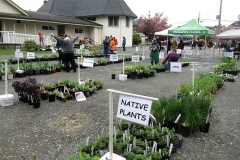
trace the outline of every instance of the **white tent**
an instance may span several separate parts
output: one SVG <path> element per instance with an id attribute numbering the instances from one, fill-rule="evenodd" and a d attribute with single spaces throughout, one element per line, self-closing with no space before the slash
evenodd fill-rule
<path id="1" fill-rule="evenodd" d="M 229 30 L 217 35 L 218 38 L 240 38 L 240 28 L 237 28 Z"/>
<path id="2" fill-rule="evenodd" d="M 175 26 L 177 25 L 173 26 L 169 28 L 162 31 L 156 32 L 155 31 L 155 35 L 169 36 L 173 36 L 175 35 L 168 34 L 168 30 L 179 27 L 180 26 Z"/>

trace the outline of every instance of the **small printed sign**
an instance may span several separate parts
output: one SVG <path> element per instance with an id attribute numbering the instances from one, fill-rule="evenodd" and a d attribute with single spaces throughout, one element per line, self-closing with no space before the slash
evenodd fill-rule
<path id="1" fill-rule="evenodd" d="M 15 55 L 15 57 L 18 58 L 23 58 L 23 52 L 17 52 L 16 50 Z"/>
<path id="2" fill-rule="evenodd" d="M 177 49 L 177 54 L 181 54 L 182 52 L 182 50 L 181 49 Z"/>
<path id="3" fill-rule="evenodd" d="M 140 60 L 140 59 L 139 55 L 134 55 L 136 56 L 132 56 L 132 62 L 139 62 Z"/>
<path id="4" fill-rule="evenodd" d="M 110 54 L 110 61 L 118 61 L 118 55 L 114 54 Z"/>
<path id="5" fill-rule="evenodd" d="M 135 50 L 136 51 L 140 50 L 138 48 L 138 45 Z"/>
<path id="6" fill-rule="evenodd" d="M 224 52 L 224 57 L 231 57 L 232 58 L 234 54 L 233 52 Z"/>
<path id="7" fill-rule="evenodd" d="M 83 66 L 88 67 L 93 67 L 94 63 L 94 59 L 86 58 L 84 58 L 83 62 Z"/>
<path id="8" fill-rule="evenodd" d="M 76 53 L 81 53 L 81 49 L 76 49 Z"/>
<path id="9" fill-rule="evenodd" d="M 192 50 L 186 50 L 186 54 L 188 55 L 192 55 Z"/>
<path id="10" fill-rule="evenodd" d="M 83 43 L 81 46 L 80 44 L 80 49 L 84 49 L 85 47 Z"/>
<path id="11" fill-rule="evenodd" d="M 27 52 L 27 59 L 35 59 L 35 53 L 33 52 Z"/>
<path id="12" fill-rule="evenodd" d="M 160 52 L 159 55 L 159 59 L 164 59 L 164 52 Z"/>
<path id="13" fill-rule="evenodd" d="M 173 72 L 182 72 L 182 63 L 180 62 L 169 62 L 171 63 L 170 66 L 171 64 L 170 71 Z"/>
<path id="14" fill-rule="evenodd" d="M 75 95 L 77 101 L 85 101 L 86 99 L 86 98 L 83 92 L 76 92 Z"/>
<path id="15" fill-rule="evenodd" d="M 85 54 L 89 54 L 89 50 L 86 49 L 85 52 Z"/>
<path id="16" fill-rule="evenodd" d="M 16 46 L 16 52 L 20 52 L 20 46 Z"/>
<path id="17" fill-rule="evenodd" d="M 117 113 L 117 117 L 123 119 L 141 124 L 145 125 L 147 126 L 149 122 L 149 118 L 152 104 L 152 101 L 150 100 L 136 97 L 124 95 L 120 95 L 119 98 L 118 109 Z"/>

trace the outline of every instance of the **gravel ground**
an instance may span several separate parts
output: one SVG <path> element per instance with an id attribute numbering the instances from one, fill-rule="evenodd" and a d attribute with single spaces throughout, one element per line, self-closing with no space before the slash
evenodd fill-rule
<path id="1" fill-rule="evenodd" d="M 22 154 L 28 159 L 31 158 L 32 153 L 36 154 L 38 160 L 64 160 L 73 155 L 76 151 L 78 144 L 85 142 L 88 136 L 92 139 L 99 134 L 108 132 L 108 104 L 109 102 L 107 89 L 111 89 L 143 95 L 154 97 L 167 96 L 175 93 L 181 83 L 191 83 L 192 77 L 191 65 L 183 68 L 182 73 L 159 73 L 154 77 L 134 80 L 120 81 L 118 79 L 112 80 L 111 75 L 113 69 L 116 69 L 118 77 L 122 70 L 122 64 L 113 64 L 106 66 L 98 66 L 93 68 L 81 69 L 81 78 L 85 78 L 98 79 L 104 81 L 104 87 L 95 94 L 91 96 L 84 102 L 78 102 L 74 100 L 63 102 L 58 101 L 51 103 L 47 101 L 41 101 L 41 108 L 35 109 L 33 107 L 18 101 L 17 95 L 10 84 L 16 79 L 8 81 L 8 86 L 9 92 L 15 96 L 14 106 L 0 107 L 0 126 L 1 130 L 0 141 L 0 150 L 1 160 L 19 160 Z M 192 160 L 196 159 L 207 160 L 235 160 L 240 159 L 240 139 L 238 134 L 240 129 L 238 118 L 240 116 L 238 99 L 240 95 L 239 90 L 239 80 L 233 83 L 227 81 L 221 90 L 219 90 L 211 104 L 213 111 L 209 121 L 211 122 L 209 133 L 194 134 L 184 139 L 183 147 L 170 158 L 173 160 Z M 222 59 L 219 55 L 218 50 L 215 51 L 215 56 L 213 60 L 212 50 L 207 50 L 205 54 L 202 50 L 199 56 L 196 51 L 191 55 L 185 56 L 189 59 L 197 63 L 195 74 L 202 72 L 210 72 L 213 65 L 219 63 Z M 71 72 L 69 73 L 61 72 L 56 74 L 35 76 L 40 82 L 42 79 L 45 84 L 54 82 L 67 78 L 74 81 L 78 81 L 78 77 L 76 73 Z M 116 116 L 118 98 L 119 94 L 114 94 L 114 122 L 119 120 Z M 135 48 L 127 48 L 126 53 L 118 49 L 118 53 L 125 53 L 130 54 L 135 53 Z M 149 51 L 144 51 L 147 58 L 139 63 L 145 64 L 149 63 Z M 0 95 L 4 94 L 4 81 L 0 81 L 1 90 Z M 2 55 L 1 59 L 7 58 Z M 132 64 L 127 61 L 126 65 Z"/>

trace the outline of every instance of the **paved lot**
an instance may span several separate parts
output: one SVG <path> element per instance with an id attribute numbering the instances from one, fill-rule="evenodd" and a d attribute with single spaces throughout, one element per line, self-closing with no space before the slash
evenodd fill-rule
<path id="1" fill-rule="evenodd" d="M 9 93 L 14 94 L 15 101 L 13 106 L 5 107 L 0 107 L 0 128 L 1 132 L 0 139 L 0 155 L 2 160 L 19 160 L 21 155 L 25 155 L 29 160 L 33 152 L 41 160 L 55 160 L 53 159 L 63 160 L 73 155 L 77 149 L 77 145 L 85 141 L 89 135 L 91 140 L 97 135 L 108 132 L 108 94 L 107 89 L 111 89 L 143 95 L 154 97 L 167 96 L 175 93 L 181 83 L 190 83 L 192 79 L 192 74 L 191 65 L 183 68 L 182 73 L 159 73 L 156 77 L 132 80 L 120 81 L 118 79 L 112 80 L 110 75 L 115 68 L 118 76 L 122 70 L 122 63 L 120 64 L 113 64 L 106 66 L 98 66 L 93 68 L 81 69 L 81 78 L 85 79 L 89 78 L 102 80 L 104 83 L 104 88 L 83 102 L 77 102 L 73 100 L 64 103 L 59 101 L 51 103 L 42 100 L 40 108 L 36 109 L 29 105 L 19 101 L 10 84 L 15 80 L 8 81 Z M 184 139 L 183 148 L 179 149 L 178 152 L 173 155 L 171 159 L 188 160 L 198 159 L 205 160 L 224 160 L 228 159 L 235 160 L 240 159 L 239 146 L 240 142 L 239 133 L 240 126 L 238 118 L 240 116 L 239 107 L 239 81 L 232 83 L 225 83 L 223 89 L 217 92 L 216 97 L 212 102 L 213 112 L 210 118 L 210 130 L 208 134 L 196 134 Z M 195 74 L 212 71 L 211 68 L 214 64 L 218 64 L 221 60 L 218 50 L 215 50 L 213 59 L 213 50 L 209 49 L 204 55 L 204 51 L 194 51 L 193 55 L 186 55 L 186 59 L 192 60 L 197 63 Z M 45 84 L 63 80 L 64 78 L 68 78 L 73 81 L 78 81 L 78 74 L 71 72 L 69 73 L 61 72 L 56 74 L 35 76 L 40 82 L 42 79 Z M 118 98 L 118 94 L 114 94 L 114 120 L 116 123 L 119 119 L 115 117 L 117 108 Z M 124 53 L 119 47 L 118 54 L 130 54 L 137 53 L 134 48 L 128 48 Z M 144 54 L 147 59 L 139 63 L 146 64 L 150 62 L 149 57 L 149 51 L 145 49 Z M 4 81 L 0 81 L 0 95 L 4 94 Z M 142 47 L 138 53 L 143 53 Z M 127 62 L 126 65 L 131 65 L 131 62 Z M 7 58 L 3 56 L 1 59 Z"/>

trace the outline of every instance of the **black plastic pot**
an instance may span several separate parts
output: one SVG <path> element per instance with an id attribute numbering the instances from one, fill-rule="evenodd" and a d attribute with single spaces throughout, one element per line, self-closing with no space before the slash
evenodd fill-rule
<path id="1" fill-rule="evenodd" d="M 53 95 L 49 95 L 49 102 L 54 102 L 56 98 L 55 94 Z"/>
<path id="2" fill-rule="evenodd" d="M 136 79 L 137 77 L 137 72 L 131 72 L 130 78 L 132 79 Z"/>
<path id="3" fill-rule="evenodd" d="M 201 127 L 200 128 L 200 132 L 207 133 L 209 132 L 210 123 L 208 122 L 209 123 L 205 124 Z"/>
<path id="4" fill-rule="evenodd" d="M 113 74 L 111 75 L 112 79 L 115 79 L 115 74 Z"/>
<path id="5" fill-rule="evenodd" d="M 180 129 L 180 134 L 184 137 L 189 137 L 189 136 L 191 132 L 189 128 L 190 127 L 182 126 Z"/>
<path id="6" fill-rule="evenodd" d="M 37 101 L 33 101 L 32 103 L 34 108 L 39 108 L 41 103 L 41 101 L 39 100 Z"/>
<path id="7" fill-rule="evenodd" d="M 42 100 L 47 100 L 48 98 L 48 94 L 46 93 L 41 93 L 41 96 Z"/>

